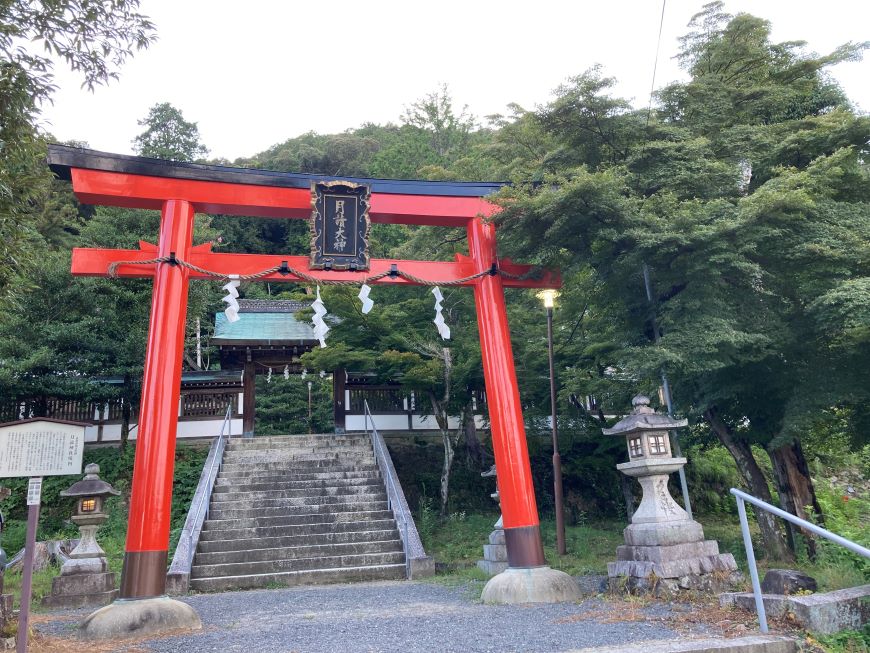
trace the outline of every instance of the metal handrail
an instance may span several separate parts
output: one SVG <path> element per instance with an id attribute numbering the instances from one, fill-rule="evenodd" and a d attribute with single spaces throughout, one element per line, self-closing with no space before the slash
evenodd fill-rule
<path id="1" fill-rule="evenodd" d="M 198 523 L 202 523 L 208 514 L 208 501 L 212 493 L 216 477 L 215 465 L 218 464 L 218 470 L 223 457 L 223 452 L 225 445 L 225 429 L 227 432 L 227 436 L 231 437 L 232 402 L 227 407 L 225 415 L 217 441 L 214 454 L 206 476 L 208 490 L 200 495 L 196 510 L 194 512 L 194 524 Z M 195 554 L 195 546 L 192 545 L 192 539 L 196 528 L 192 528 L 187 532 L 188 544 L 188 569 L 192 566 L 193 558 Z M 202 515 L 203 505 L 205 505 L 205 513 Z"/>
<path id="2" fill-rule="evenodd" d="M 755 603 L 761 632 L 768 633 L 768 627 L 766 613 L 763 601 L 754 551 L 751 539 L 745 506 L 746 502 L 829 540 L 853 552 L 866 558 L 870 558 L 870 550 L 854 542 L 820 527 L 733 487 L 730 491 L 736 498 L 742 534 L 748 562 L 753 589 Z"/>
<path id="3" fill-rule="evenodd" d="M 201 474 L 196 491 L 199 496 L 195 503 L 189 510 L 169 571 L 169 575 L 174 577 L 179 575 L 186 578 L 191 568 L 202 525 L 208 513 L 208 501 L 212 493 L 216 477 L 219 471 L 227 438 L 232 436 L 232 402 L 227 407 L 219 434 L 212 443 L 208 456 L 210 461 Z"/>
<path id="4" fill-rule="evenodd" d="M 381 475 L 384 480 L 387 496 L 388 510 L 392 511 L 401 533 L 403 552 L 405 557 L 406 573 L 407 579 L 412 580 L 411 556 L 409 550 L 409 510 L 402 491 L 393 468 L 387 465 L 388 455 L 383 438 L 376 428 L 373 417 L 369 409 L 368 403 L 364 400 L 365 425 L 364 429 L 366 433 L 371 435 L 373 450 Z M 368 431 L 369 420 L 371 420 L 371 432 Z"/>

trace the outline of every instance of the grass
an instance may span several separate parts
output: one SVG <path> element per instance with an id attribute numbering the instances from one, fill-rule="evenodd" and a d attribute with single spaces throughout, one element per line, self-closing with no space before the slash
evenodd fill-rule
<path id="1" fill-rule="evenodd" d="M 476 561 L 482 558 L 482 545 L 487 542 L 494 523 L 498 518 L 498 514 L 476 514 L 456 513 L 437 523 L 423 534 L 425 547 L 442 569 L 441 576 L 453 576 L 458 579 L 484 580 L 488 577 L 476 567 Z M 555 542 L 555 522 L 550 518 L 540 522 L 546 557 L 552 567 L 562 570 L 573 575 L 606 573 L 606 564 L 614 559 L 616 546 L 622 543 L 622 526 L 615 522 L 600 522 L 566 527 L 566 547 L 569 553 L 564 556 L 557 556 Z"/>
<path id="2" fill-rule="evenodd" d="M 427 552 L 434 557 L 439 568 L 438 582 L 454 584 L 470 581 L 485 581 L 488 577 L 475 566 L 483 554 L 482 545 L 486 543 L 498 515 L 455 513 L 441 520 L 424 508 L 418 522 Z M 615 560 L 616 547 L 623 543 L 624 522 L 619 521 L 599 521 L 566 526 L 566 556 L 556 554 L 554 519 L 542 519 L 541 529 L 546 559 L 552 567 L 573 575 L 606 574 L 607 563 Z M 798 568 L 817 579 L 820 591 L 828 591 L 865 584 L 869 581 L 860 569 L 841 556 L 829 556 L 824 548 L 816 563 L 803 559 L 793 562 L 758 559 L 759 573 L 762 577 L 767 570 L 773 568 Z M 746 579 L 745 589 L 749 590 L 748 569 L 738 520 L 730 515 L 717 515 L 698 518 L 704 526 L 706 538 L 718 541 L 722 552 L 732 552 Z M 757 526 L 752 522 L 753 541 L 758 542 Z"/>

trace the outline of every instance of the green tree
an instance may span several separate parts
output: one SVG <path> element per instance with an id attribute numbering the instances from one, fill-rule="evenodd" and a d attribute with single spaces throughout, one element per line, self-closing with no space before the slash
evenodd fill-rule
<path id="1" fill-rule="evenodd" d="M 0 5 L 0 51 L 3 55 L 0 64 L 0 132 L 0 244 L 0 296 L 9 296 L 22 283 L 12 284 L 13 277 L 26 273 L 39 257 L 37 253 L 43 245 L 37 226 L 39 220 L 33 213 L 33 204 L 51 185 L 52 176 L 44 164 L 44 145 L 36 125 L 40 107 L 50 100 L 54 89 L 52 73 L 55 61 L 59 60 L 83 76 L 83 86 L 91 90 L 117 77 L 120 66 L 138 49 L 146 48 L 155 38 L 153 24 L 138 12 L 139 0 L 73 2 L 69 0 L 32 2 L 23 0 L 14 0 Z"/>
<path id="2" fill-rule="evenodd" d="M 849 44 L 824 57 L 803 55 L 796 43 L 770 43 L 768 24 L 748 15 L 727 16 L 715 2 L 692 22 L 697 29 L 684 40 L 684 60 L 693 78 L 662 91 L 660 109 L 648 115 L 607 94 L 612 82 L 593 69 L 559 90 L 557 98 L 538 112 L 537 120 L 558 143 L 544 162 L 557 172 L 545 177 L 543 185 L 515 187 L 504 192 L 501 224 L 508 250 L 560 265 L 567 271 L 589 265 L 603 292 L 592 312 L 613 328 L 597 365 L 605 374 L 588 369 L 589 378 L 618 389 L 623 380 L 652 389 L 661 368 L 669 371 L 683 409 L 705 417 L 732 454 L 750 491 L 769 501 L 771 493 L 749 445 L 764 444 L 771 458 L 782 505 L 801 516 L 808 505 L 818 509 L 799 437 L 803 425 L 823 408 L 860 404 L 867 384 L 856 370 L 867 370 L 867 349 L 857 345 L 832 351 L 830 336 L 811 307 L 854 305 L 840 293 L 859 290 L 853 279 L 866 277 L 866 151 L 869 133 L 867 117 L 855 115 L 824 72 L 828 65 L 858 56 L 863 46 Z M 651 347 L 653 315 L 644 295 L 641 271 L 647 263 L 654 273 L 655 320 L 664 332 L 660 342 Z M 769 553 L 783 553 L 773 522 L 759 518 Z M 828 376 L 810 373 L 822 366 L 836 371 Z M 849 324 L 840 311 L 833 323 Z"/>
<path id="3" fill-rule="evenodd" d="M 201 142 L 197 124 L 184 119 L 182 112 L 168 102 L 156 104 L 150 108 L 146 117 L 137 123 L 146 130 L 134 138 L 133 143 L 136 153 L 142 156 L 178 161 L 193 161 L 206 155 L 209 151 Z"/>

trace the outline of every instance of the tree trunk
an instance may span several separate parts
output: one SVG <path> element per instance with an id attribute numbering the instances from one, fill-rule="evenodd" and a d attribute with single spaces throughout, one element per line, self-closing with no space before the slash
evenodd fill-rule
<path id="1" fill-rule="evenodd" d="M 824 524 L 824 517 L 816 496 L 809 469 L 799 441 L 796 439 L 768 452 L 772 463 L 782 509 L 806 520 Z M 808 555 L 812 561 L 816 559 L 816 542 L 814 536 L 807 530 L 794 526 L 787 522 L 788 539 L 791 550 L 796 553 L 795 533 L 801 533 L 806 543 Z"/>
<path id="2" fill-rule="evenodd" d="M 132 392 L 130 387 L 131 381 L 131 376 L 125 373 L 123 382 L 122 409 L 122 416 L 119 452 L 123 457 L 128 443 L 130 430 L 131 408 L 131 398 Z"/>
<path id="3" fill-rule="evenodd" d="M 633 480 L 629 477 L 621 473 L 619 473 L 619 480 L 625 504 L 627 519 L 630 522 L 633 516 L 635 509 L 635 500 L 633 490 Z"/>
<path id="4" fill-rule="evenodd" d="M 441 516 L 446 516 L 449 498 L 449 485 L 453 462 L 455 455 L 455 449 L 451 437 L 449 429 L 448 417 L 446 411 L 446 405 L 438 402 L 433 393 L 429 392 L 430 401 L 442 439 L 444 454 L 440 484 L 440 493 L 441 503 L 440 512 Z"/>
<path id="5" fill-rule="evenodd" d="M 750 493 L 765 502 L 772 503 L 772 498 L 768 484 L 748 444 L 734 435 L 730 427 L 720 419 L 713 407 L 705 411 L 705 417 L 720 440 L 734 459 L 739 473 Z M 755 510 L 765 550 L 769 557 L 780 560 L 786 560 L 792 558 L 774 516 L 767 511 Z"/>
<path id="6" fill-rule="evenodd" d="M 449 497 L 449 485 L 452 466 L 455 452 L 450 436 L 449 432 L 442 431 L 442 438 L 444 449 L 444 455 L 440 485 L 441 495 L 441 507 L 440 514 L 446 517 Z"/>
<path id="7" fill-rule="evenodd" d="M 479 468 L 483 467 L 483 450 L 477 433 L 472 399 L 470 395 L 463 412 L 463 422 L 462 426 L 466 447 L 469 464 Z"/>

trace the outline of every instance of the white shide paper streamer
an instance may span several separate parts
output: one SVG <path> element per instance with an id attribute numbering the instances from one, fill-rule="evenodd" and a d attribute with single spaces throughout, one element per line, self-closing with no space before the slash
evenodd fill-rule
<path id="1" fill-rule="evenodd" d="M 316 292 L 316 300 L 311 304 L 314 310 L 314 314 L 312 318 L 312 322 L 314 326 L 314 336 L 320 343 L 321 348 L 326 348 L 326 338 L 327 334 L 330 329 L 323 319 L 327 312 L 320 295 L 320 290 L 318 285 Z"/>
<path id="2" fill-rule="evenodd" d="M 363 284 L 360 289 L 358 296 L 362 303 L 361 313 L 368 314 L 374 305 L 373 300 L 369 299 L 369 295 L 371 291 L 371 289 L 367 284 Z"/>
<path id="3" fill-rule="evenodd" d="M 444 299 L 439 287 L 435 286 L 431 291 L 435 297 L 435 307 L 436 315 L 433 321 L 437 328 L 439 335 L 445 340 L 449 340 L 451 335 L 449 326 L 445 322 L 442 311 L 442 303 Z"/>
<path id="4" fill-rule="evenodd" d="M 224 312 L 228 322 L 233 323 L 240 319 L 238 313 L 239 309 L 239 305 L 237 300 L 239 296 L 238 289 L 240 285 L 239 275 L 232 274 L 227 276 L 230 280 L 222 288 L 228 294 L 221 300 L 229 305 Z"/>

